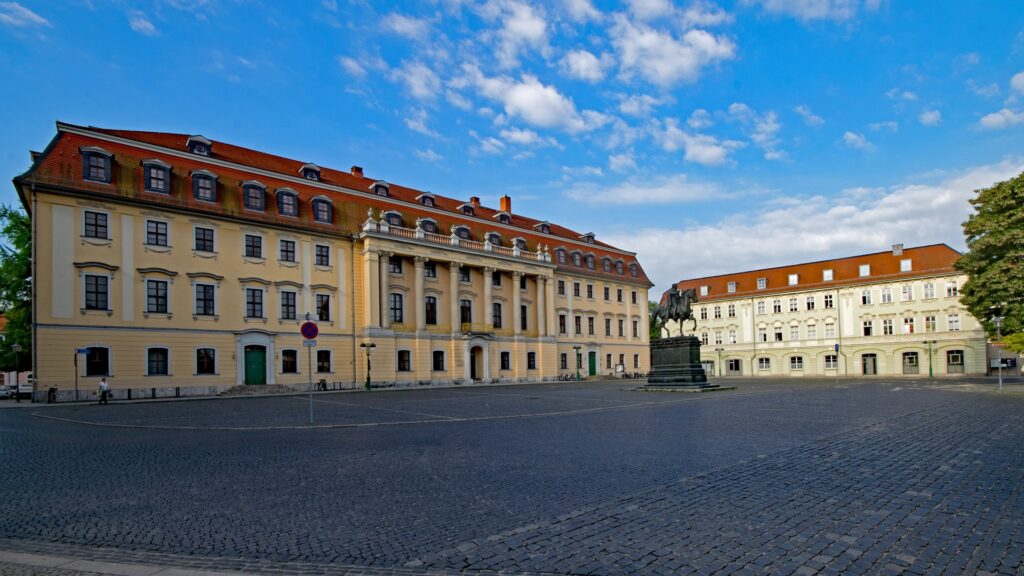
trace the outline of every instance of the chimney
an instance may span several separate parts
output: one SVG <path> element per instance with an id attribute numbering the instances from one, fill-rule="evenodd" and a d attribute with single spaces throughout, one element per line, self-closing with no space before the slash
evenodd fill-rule
<path id="1" fill-rule="evenodd" d="M 479 208 L 481 204 L 480 205 L 480 201 L 479 197 L 473 196 L 474 197 L 470 197 L 469 202 L 474 208 Z"/>
<path id="2" fill-rule="evenodd" d="M 509 213 L 511 216 L 512 210 L 511 201 L 511 197 L 506 194 L 500 197 L 500 210 Z"/>
<path id="3" fill-rule="evenodd" d="M 354 176 L 362 178 L 364 176 L 363 173 L 363 168 L 360 166 L 353 165 L 351 168 L 351 174 Z"/>
<path id="4" fill-rule="evenodd" d="M 892 247 L 892 255 L 895 256 L 899 256 L 903 254 L 903 250 L 904 246 L 901 242 L 901 244 L 893 244 Z"/>

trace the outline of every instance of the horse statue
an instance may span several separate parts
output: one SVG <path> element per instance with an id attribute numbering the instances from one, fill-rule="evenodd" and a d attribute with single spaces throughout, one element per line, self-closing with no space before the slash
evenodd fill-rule
<path id="1" fill-rule="evenodd" d="M 673 285 L 664 301 L 656 307 L 653 314 L 656 321 L 660 321 L 663 327 L 669 320 L 679 322 L 680 336 L 683 336 L 683 323 L 687 320 L 693 321 L 693 329 L 696 330 L 697 322 L 693 314 L 692 304 L 697 302 L 697 293 L 692 287 L 681 291 L 677 286 Z"/>

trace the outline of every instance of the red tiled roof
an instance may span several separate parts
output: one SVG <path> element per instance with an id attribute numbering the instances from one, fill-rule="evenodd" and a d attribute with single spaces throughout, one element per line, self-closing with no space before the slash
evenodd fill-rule
<path id="1" fill-rule="evenodd" d="M 892 250 L 888 251 L 800 264 L 707 277 L 683 280 L 676 283 L 678 289 L 695 288 L 701 301 L 710 301 L 772 294 L 797 290 L 818 289 L 871 282 L 892 280 L 954 272 L 953 265 L 959 258 L 961 254 L 944 243 L 904 249 L 901 255 L 894 255 Z M 858 274 L 861 264 L 870 264 L 870 275 L 864 278 Z M 901 260 L 910 259 L 912 270 L 904 272 L 900 271 Z M 823 281 L 823 271 L 833 270 L 833 281 Z M 798 274 L 798 284 L 792 287 L 788 284 L 790 274 Z M 760 277 L 766 279 L 766 289 L 757 289 L 757 281 Z M 708 286 L 708 296 L 699 296 L 699 286 Z M 727 285 L 731 282 L 736 282 L 736 291 L 729 294 Z"/>
<path id="2" fill-rule="evenodd" d="M 135 146 L 103 140 L 61 130 L 62 126 L 184 152 L 190 135 L 58 125 L 58 135 L 23 177 L 70 188 L 130 197 L 151 203 L 183 207 L 196 211 L 295 226 L 296 222 L 311 228 L 356 233 L 365 220 L 368 208 L 400 211 L 407 226 L 412 226 L 417 218 L 431 218 L 437 221 L 440 233 L 446 233 L 451 225 L 467 225 L 478 240 L 491 230 L 500 233 L 506 246 L 513 237 L 525 238 L 528 250 L 535 251 L 539 245 L 547 245 L 553 256 L 557 247 L 594 253 L 598 260 L 597 270 L 571 265 L 557 265 L 562 270 L 611 278 L 621 282 L 650 283 L 635 257 L 603 243 L 560 243 L 559 239 L 578 240 L 581 234 L 556 224 L 550 224 L 551 235 L 541 234 L 533 228 L 543 221 L 511 213 L 512 231 L 497 225 L 498 210 L 482 206 L 475 208 L 475 217 L 466 216 L 457 208 L 466 202 L 435 194 L 435 208 L 446 213 L 442 215 L 422 207 L 416 199 L 422 191 L 389 182 L 389 198 L 374 195 L 370 188 L 378 179 L 321 166 L 320 182 L 366 193 L 365 197 L 339 193 L 316 186 L 246 172 L 245 166 L 297 178 L 301 167 L 306 163 L 213 140 L 210 158 L 242 166 L 235 169 L 212 165 L 201 154 L 184 158 L 141 149 Z M 279 187 L 291 188 L 299 194 L 301 206 L 299 219 L 279 215 L 269 195 L 265 213 L 256 213 L 242 208 L 241 182 L 253 179 L 263 182 L 269 194 Z M 112 184 L 82 181 L 80 146 L 97 145 L 115 155 Z M 172 164 L 171 194 L 166 195 L 144 191 L 141 161 L 155 158 Z M 189 174 L 196 169 L 206 169 L 218 175 L 218 203 L 214 205 L 194 200 L 191 191 Z M 309 216 L 308 202 L 317 196 L 331 197 L 335 208 L 335 221 L 331 224 L 316 223 Z M 627 266 L 622 275 L 601 271 L 600 258 L 623 259 Z M 628 265 L 637 261 L 639 277 L 631 277 Z M 394 200 L 409 202 L 412 206 L 397 204 Z"/>

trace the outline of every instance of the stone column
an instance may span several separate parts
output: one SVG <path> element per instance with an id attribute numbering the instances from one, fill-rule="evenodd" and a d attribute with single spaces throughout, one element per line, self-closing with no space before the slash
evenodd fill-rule
<path id="1" fill-rule="evenodd" d="M 461 331 L 460 321 L 459 298 L 458 294 L 459 290 L 459 275 L 462 264 L 457 262 L 452 262 L 449 264 L 450 286 L 449 290 L 450 306 L 450 315 L 451 329 L 453 333 L 457 333 Z"/>
<path id="2" fill-rule="evenodd" d="M 414 302 L 410 309 L 414 310 L 416 325 L 416 331 L 421 332 L 426 330 L 425 319 L 424 284 L 424 272 L 425 264 L 428 259 L 417 255 L 414 259 Z"/>
<path id="3" fill-rule="evenodd" d="M 623 288 L 623 299 L 625 308 L 626 320 L 626 325 L 625 329 L 627 340 L 632 342 L 634 339 L 632 329 L 632 324 L 633 320 L 631 316 L 631 294 L 629 289 Z"/>
<path id="4" fill-rule="evenodd" d="M 363 251 L 363 291 L 364 305 L 363 309 L 364 327 L 369 328 L 379 328 L 380 324 L 379 279 L 380 256 L 375 252 Z"/>
<path id="5" fill-rule="evenodd" d="M 492 288 L 493 276 L 495 269 L 491 267 L 485 267 L 483 270 L 483 324 L 490 326 L 492 325 L 491 318 Z"/>
<path id="6" fill-rule="evenodd" d="M 545 296 L 546 286 L 548 282 L 546 278 L 542 276 L 537 276 L 536 281 L 537 285 L 535 303 L 536 301 L 536 316 L 538 337 L 543 337 L 547 336 L 547 330 Z"/>
<path id="7" fill-rule="evenodd" d="M 390 275 L 389 268 L 390 259 L 392 252 L 380 252 L 380 311 L 381 327 L 384 329 L 390 329 L 389 299 L 390 289 L 389 285 Z"/>
<path id="8" fill-rule="evenodd" d="M 512 272 L 512 292 L 513 296 L 512 303 L 512 309 L 511 313 L 514 331 L 514 335 L 518 336 L 521 335 L 521 311 L 520 313 L 521 301 L 520 284 L 522 273 L 518 272 Z"/>
<path id="9" fill-rule="evenodd" d="M 545 296 L 545 304 L 546 326 L 548 335 L 553 335 L 557 329 L 555 323 L 555 300 L 554 296 L 555 284 L 554 276 L 546 279 Z"/>

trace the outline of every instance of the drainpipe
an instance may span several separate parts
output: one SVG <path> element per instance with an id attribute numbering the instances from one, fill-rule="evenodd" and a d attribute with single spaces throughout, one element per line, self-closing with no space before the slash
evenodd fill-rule
<path id="1" fill-rule="evenodd" d="M 350 278 L 350 327 L 352 334 L 351 342 L 352 348 L 352 379 L 354 387 L 357 380 L 356 349 L 356 315 L 355 310 L 356 296 L 355 287 L 356 287 L 354 275 L 356 263 L 356 238 L 353 234 L 351 237 L 351 250 L 350 261 L 351 265 Z"/>

